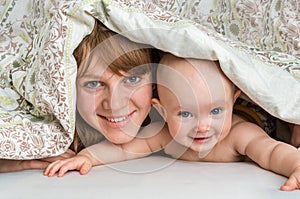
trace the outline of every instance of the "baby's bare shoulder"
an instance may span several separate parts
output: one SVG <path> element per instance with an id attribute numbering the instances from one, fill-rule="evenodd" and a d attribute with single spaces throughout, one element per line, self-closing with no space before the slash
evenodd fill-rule
<path id="1" fill-rule="evenodd" d="M 248 121 L 236 115 L 233 115 L 231 128 L 230 133 L 238 133 L 238 135 L 240 135 L 244 133 L 252 133 L 256 134 L 259 133 L 264 133 L 263 129 L 262 129 L 256 124 Z"/>
<path id="2" fill-rule="evenodd" d="M 229 136 L 229 138 L 235 149 L 241 154 L 245 154 L 245 150 L 249 144 L 250 143 L 254 143 L 259 140 L 266 139 L 268 139 L 269 136 L 265 133 L 263 129 L 254 123 L 249 122 L 237 116 L 233 117 L 232 125 Z"/>

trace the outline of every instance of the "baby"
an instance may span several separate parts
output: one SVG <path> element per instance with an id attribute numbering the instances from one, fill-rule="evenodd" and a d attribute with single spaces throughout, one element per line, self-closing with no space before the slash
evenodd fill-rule
<path id="1" fill-rule="evenodd" d="M 192 161 L 221 162 L 232 162 L 243 161 L 248 158 L 252 160 L 263 168 L 288 177 L 290 178 L 279 188 L 286 191 L 300 188 L 300 153 L 295 147 L 275 140 L 271 138 L 257 125 L 247 121 L 237 115 L 233 114 L 233 106 L 240 93 L 233 84 L 222 72 L 217 62 L 207 60 L 191 59 L 184 59 L 168 54 L 162 58 L 157 73 L 158 94 L 159 99 L 152 99 L 153 104 L 164 118 L 167 124 L 163 128 L 161 124 L 155 123 L 149 128 L 145 128 L 141 134 L 144 138 L 136 138 L 127 144 L 115 145 L 107 142 L 103 142 L 96 145 L 90 151 L 85 153 L 81 165 L 73 165 L 65 160 L 52 164 L 46 169 L 45 174 L 52 177 L 57 171 L 60 177 L 69 170 L 76 169 L 80 170 L 84 169 L 88 171 L 92 166 L 119 161 L 142 157 L 159 150 L 164 149 L 166 153 L 171 155 L 176 158 Z M 153 135 L 153 131 L 158 133 Z"/>

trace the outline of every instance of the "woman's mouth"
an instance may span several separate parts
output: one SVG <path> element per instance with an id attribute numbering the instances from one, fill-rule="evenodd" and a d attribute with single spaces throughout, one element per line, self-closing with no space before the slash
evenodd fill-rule
<path id="1" fill-rule="evenodd" d="M 105 122 L 105 124 L 112 128 L 119 128 L 123 127 L 129 123 L 130 119 L 134 113 L 136 111 L 133 111 L 133 112 L 127 115 L 120 116 L 116 117 L 99 115 L 101 119 L 102 118 Z"/>
<path id="2" fill-rule="evenodd" d="M 114 123 L 120 122 L 125 120 L 130 116 L 122 116 L 124 117 L 110 118 L 106 117 L 106 121 L 107 120 L 110 122 L 116 122 Z"/>

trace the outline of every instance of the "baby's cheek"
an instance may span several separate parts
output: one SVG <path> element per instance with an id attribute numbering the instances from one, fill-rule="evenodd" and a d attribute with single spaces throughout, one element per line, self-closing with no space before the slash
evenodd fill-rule
<path id="1" fill-rule="evenodd" d="M 220 128 L 221 134 L 223 137 L 227 136 L 230 131 L 231 127 L 231 120 L 226 121 L 226 119 L 223 123 L 222 127 Z"/>
<path id="2" fill-rule="evenodd" d="M 180 136 L 180 132 L 183 131 L 178 127 L 181 127 L 177 125 L 173 122 L 169 121 L 169 122 L 167 121 L 169 132 L 172 137 L 175 138 Z"/>
<path id="3" fill-rule="evenodd" d="M 176 125 L 171 125 L 167 124 L 172 128 L 169 128 L 170 134 L 175 141 L 185 146 L 190 144 L 189 142 L 190 142 L 188 138 L 188 134 L 190 133 L 191 129 L 187 128 L 189 127 Z"/>

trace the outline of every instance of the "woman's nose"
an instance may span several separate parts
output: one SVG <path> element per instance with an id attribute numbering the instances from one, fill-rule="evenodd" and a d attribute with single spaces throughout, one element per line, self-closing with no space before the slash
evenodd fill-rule
<path id="1" fill-rule="evenodd" d="M 119 86 L 114 86 L 116 87 L 108 88 L 103 97 L 102 104 L 104 109 L 117 110 L 121 109 L 127 106 L 128 104 L 128 100 L 130 96 Z"/>

